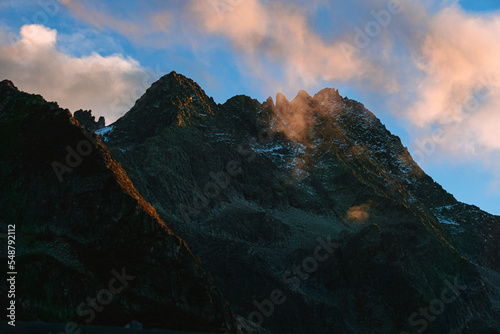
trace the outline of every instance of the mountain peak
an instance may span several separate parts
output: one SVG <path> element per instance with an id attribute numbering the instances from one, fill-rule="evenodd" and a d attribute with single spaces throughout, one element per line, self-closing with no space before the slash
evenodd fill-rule
<path id="1" fill-rule="evenodd" d="M 13 82 L 7 79 L 0 81 L 0 87 L 11 87 L 17 90 L 18 90 L 16 86 L 13 83 Z"/>
<path id="2" fill-rule="evenodd" d="M 155 82 L 151 86 L 145 93 L 135 104 L 130 111 L 114 123 L 113 136 L 123 132 L 135 134 L 128 140 L 141 141 L 157 134 L 164 129 L 171 126 L 186 126 L 194 123 L 198 120 L 213 114 L 215 103 L 212 98 L 208 97 L 203 90 L 197 83 L 181 74 L 172 71 Z"/>
<path id="3" fill-rule="evenodd" d="M 109 277 L 111 269 L 116 268 L 116 276 L 128 290 L 123 293 L 129 305 L 110 310 L 110 324 L 123 326 L 123 319 L 136 319 L 147 326 L 154 325 L 188 331 L 199 330 L 210 332 L 237 333 L 232 331 L 233 315 L 226 301 L 213 284 L 213 279 L 201 268 L 201 261 L 195 258 L 185 242 L 172 232 L 155 210 L 139 193 L 120 164 L 114 158 L 103 143 L 92 134 L 74 123 L 70 113 L 50 102 L 45 102 L 40 96 L 21 92 L 14 94 L 0 94 L 0 111 L 3 105 L 8 112 L 0 115 L 0 182 L 2 189 L 0 200 L 0 228 L 6 232 L 8 224 L 18 224 L 19 229 L 26 228 L 39 248 L 49 242 L 52 253 L 43 251 L 33 258 L 23 258 L 23 268 L 41 279 L 29 282 L 23 276 L 17 281 L 20 287 L 28 287 L 34 291 L 64 291 L 66 299 L 53 299 L 48 293 L 22 295 L 26 303 L 17 309 L 23 319 L 51 319 L 55 322 L 67 321 L 67 317 L 60 310 L 68 307 L 67 301 L 82 300 L 88 291 L 98 291 L 102 288 L 101 277 Z M 155 311 L 152 307 L 168 311 L 176 316 L 166 317 L 163 311 Z M 26 190 L 26 196 L 20 202 L 20 189 Z M 40 263 L 49 265 L 49 270 L 40 270 Z M 87 245 L 89 252 L 80 252 L 81 245 Z M 54 261 L 54 255 L 70 260 Z M 0 88 L 9 87 L 9 83 L 1 82 Z M 58 279 L 60 273 L 64 273 L 65 280 Z M 12 103 L 5 103 L 10 98 Z"/>
<path id="4" fill-rule="evenodd" d="M 159 90 L 165 92 L 170 95 L 185 94 L 197 94 L 203 91 L 197 83 L 183 75 L 173 71 L 163 76 L 151 85 L 151 86 L 146 93 L 149 91 Z"/>
<path id="5" fill-rule="evenodd" d="M 304 103 L 308 103 L 313 98 L 304 90 L 300 90 L 297 95 L 290 103 L 293 105 L 298 105 L 302 106 Z"/>
<path id="6" fill-rule="evenodd" d="M 313 98 L 317 101 L 322 102 L 330 100 L 335 100 L 333 101 L 341 100 L 342 98 L 339 93 L 338 89 L 332 88 L 325 88 L 321 90 L 316 94 L 315 94 Z"/>
<path id="7" fill-rule="evenodd" d="M 278 92 L 276 96 L 276 106 L 279 107 L 283 105 L 285 105 L 289 104 L 289 102 L 285 95 L 283 94 L 284 93 Z"/>
<path id="8" fill-rule="evenodd" d="M 304 90 L 300 90 L 297 95 L 296 98 L 307 99 L 307 98 L 311 98 L 311 97 L 308 92 Z"/>
<path id="9" fill-rule="evenodd" d="M 270 95 L 264 103 L 268 104 L 269 105 L 274 107 L 275 105 L 274 106 L 274 101 L 272 97 Z"/>
<path id="10" fill-rule="evenodd" d="M 160 84 L 175 83 L 179 83 L 185 81 L 191 81 L 191 79 L 187 78 L 187 77 L 174 71 L 171 72 L 163 76 L 154 83 L 156 83 Z"/>
<path id="11" fill-rule="evenodd" d="M 15 94 L 15 92 L 19 92 L 18 88 L 14 85 L 12 81 L 8 80 L 4 80 L 0 82 L 0 93 L 3 97 L 4 96 Z"/>

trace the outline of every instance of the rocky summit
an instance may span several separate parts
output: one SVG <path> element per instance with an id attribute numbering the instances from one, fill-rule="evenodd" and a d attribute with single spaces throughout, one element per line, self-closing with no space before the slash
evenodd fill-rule
<path id="1" fill-rule="evenodd" d="M 500 313 L 500 218 L 458 201 L 420 168 L 399 138 L 391 134 L 377 117 L 360 103 L 340 95 L 336 89 L 327 88 L 312 96 L 302 90 L 290 102 L 282 93 L 262 103 L 247 96 L 236 96 L 219 105 L 193 81 L 173 71 L 153 84 L 125 116 L 106 127 L 98 126 L 90 112 L 69 113 L 39 96 L 22 93 L 9 80 L 0 83 L 0 187 L 0 226 L 5 232 L 8 225 L 16 224 L 18 266 L 24 268 L 18 277 L 18 320 L 84 324 L 122 326 L 139 321 L 144 327 L 211 332 L 295 334 L 350 333 L 499 333 Z M 113 288 L 108 283 L 119 275 L 126 284 L 100 312 L 86 302 L 103 290 Z M 3 296 L 7 289 L 5 281 L 0 286 Z"/>

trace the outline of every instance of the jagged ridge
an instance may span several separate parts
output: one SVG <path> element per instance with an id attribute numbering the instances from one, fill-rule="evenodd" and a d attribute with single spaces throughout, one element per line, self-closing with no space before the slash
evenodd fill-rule
<path id="1" fill-rule="evenodd" d="M 220 105 L 213 104 L 211 99 L 204 97 L 200 105 L 209 105 L 213 115 L 196 118 L 196 122 L 160 126 L 147 139 L 124 145 L 120 138 L 132 134 L 112 132 L 107 138 L 112 152 L 122 163 L 141 193 L 156 207 L 161 217 L 169 217 L 172 228 L 184 238 L 203 259 L 236 312 L 244 316 L 256 310 L 254 302 L 268 298 L 269 292 L 279 287 L 286 291 L 288 302 L 277 309 L 263 325 L 274 333 L 329 333 L 333 330 L 340 332 L 392 332 L 411 329 L 406 319 L 426 301 L 433 300 L 442 288 L 443 279 L 455 276 L 469 283 L 472 288 L 448 309 L 448 317 L 437 318 L 428 331 L 437 334 L 455 327 L 474 332 L 491 325 L 490 319 L 498 319 L 498 306 L 490 313 L 490 304 L 498 305 L 488 289 L 493 289 L 499 278 L 492 274 L 487 277 L 474 263 L 478 261 L 497 271 L 498 266 L 490 244 L 479 253 L 470 252 L 470 245 L 478 241 L 477 233 L 466 242 L 433 213 L 436 207 L 458 203 L 418 167 L 398 138 L 389 133 L 376 117 L 357 102 L 341 97 L 336 90 L 326 89 L 312 97 L 302 90 L 290 103 L 282 93 L 276 96 L 276 106 L 270 97 L 264 104 L 245 96 L 237 96 Z M 315 248 L 314 239 L 328 235 L 344 246 L 304 284 L 299 292 L 288 291 L 282 280 L 282 273 L 311 254 L 306 250 Z M 242 169 L 214 196 L 200 202 L 199 195 L 230 162 L 235 160 Z M 188 102 L 188 106 L 166 110 L 177 116 L 183 110 L 198 108 Z M 148 109 L 135 106 L 133 111 L 138 120 Z M 147 91 L 141 100 L 149 99 Z"/>

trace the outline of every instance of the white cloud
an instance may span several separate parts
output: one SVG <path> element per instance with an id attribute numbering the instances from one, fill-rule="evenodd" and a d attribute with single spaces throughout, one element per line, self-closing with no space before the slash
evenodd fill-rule
<path id="1" fill-rule="evenodd" d="M 0 45 L 0 69 L 3 77 L 10 79 L 23 91 L 40 94 L 50 101 L 56 101 L 63 107 L 74 111 L 81 108 L 86 109 L 92 109 L 96 115 L 104 115 L 108 123 L 114 121 L 131 107 L 140 94 L 146 90 L 154 79 L 136 60 L 124 57 L 118 54 L 105 57 L 93 52 L 90 56 L 75 57 L 61 52 L 57 49 L 57 31 L 40 25 L 26 25 L 21 28 L 19 40 Z"/>

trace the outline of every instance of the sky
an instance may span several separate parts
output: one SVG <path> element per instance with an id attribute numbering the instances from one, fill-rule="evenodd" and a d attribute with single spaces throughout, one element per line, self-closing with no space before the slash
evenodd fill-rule
<path id="1" fill-rule="evenodd" d="M 342 95 L 361 102 L 381 119 L 390 131 L 399 136 L 414 158 L 425 171 L 460 201 L 476 205 L 489 212 L 500 215 L 500 120 L 500 1 L 486 0 L 332 0 L 288 1 L 266 0 L 108 0 L 0 0 L 0 80 L 8 78 L 21 90 L 39 94 L 71 110 L 91 109 L 96 116 L 105 116 L 108 125 L 124 114 L 155 80 L 174 70 L 193 79 L 220 104 L 236 94 L 244 94 L 262 101 L 282 91 L 291 100 L 302 88 L 313 94 L 326 87 L 338 88 Z"/>

